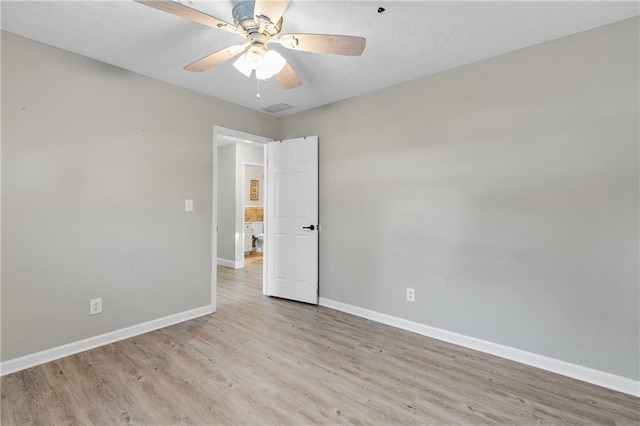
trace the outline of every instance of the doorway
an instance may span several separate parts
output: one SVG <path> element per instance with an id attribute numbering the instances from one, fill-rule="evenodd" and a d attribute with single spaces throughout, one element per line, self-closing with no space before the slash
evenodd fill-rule
<path id="1" fill-rule="evenodd" d="M 262 179 L 247 179 L 248 170 L 246 166 L 264 168 L 266 145 L 272 139 L 214 125 L 213 147 L 212 242 L 212 303 L 215 312 L 217 304 L 217 279 L 218 267 L 237 269 L 245 268 L 245 236 L 246 220 L 245 214 L 259 213 L 260 203 L 264 204 L 266 192 L 266 180 Z M 255 244 L 260 244 L 258 236 L 253 242 L 253 235 L 264 232 L 252 232 L 251 247 L 250 251 L 254 251 Z M 266 254 L 263 250 L 262 262 L 263 288 L 264 293 L 264 273 Z M 259 181 L 252 193 L 251 185 L 252 180 Z M 262 227 L 256 225 L 257 230 L 264 230 L 264 216 Z M 252 265 L 252 270 L 257 266 Z"/>
<path id="2" fill-rule="evenodd" d="M 245 265 L 263 264 L 264 243 L 264 228 L 265 207 L 264 203 L 265 199 L 264 192 L 264 150 L 251 146 L 245 150 L 253 150 L 252 155 L 258 159 L 262 158 L 261 162 L 257 163 L 245 161 L 244 166 L 245 174 L 243 190 L 244 206 L 244 261 Z"/>

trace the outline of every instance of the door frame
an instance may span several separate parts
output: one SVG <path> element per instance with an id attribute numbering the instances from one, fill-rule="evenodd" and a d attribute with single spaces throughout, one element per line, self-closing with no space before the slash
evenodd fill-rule
<path id="1" fill-rule="evenodd" d="M 265 145 L 274 139 L 220 126 L 214 124 L 213 128 L 212 153 L 212 162 L 213 166 L 212 177 L 212 200 L 211 204 L 212 226 L 212 242 L 211 259 L 212 263 L 211 270 L 211 304 L 213 313 L 217 310 L 217 244 L 218 240 L 217 235 L 218 217 L 217 213 L 218 199 L 218 158 L 219 136 L 231 137 L 243 141 L 257 143 Z M 244 217 L 242 211 L 238 213 L 241 218 L 239 223 L 244 224 Z M 236 232 L 242 231 L 242 225 L 239 230 L 236 223 Z M 243 161 L 242 176 L 244 176 L 244 163 Z M 267 194 L 265 190 L 265 203 Z M 266 168 L 266 163 L 262 166 Z M 267 254 L 263 252 L 263 257 Z M 263 279 L 263 289 L 264 287 L 264 277 Z M 240 200 L 243 204 L 244 199 Z M 238 222 L 238 216 L 235 221 Z"/>

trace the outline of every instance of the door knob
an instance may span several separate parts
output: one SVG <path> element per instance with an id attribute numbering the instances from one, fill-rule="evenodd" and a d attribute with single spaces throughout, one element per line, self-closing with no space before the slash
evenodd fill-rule
<path id="1" fill-rule="evenodd" d="M 308 229 L 312 231 L 316 228 L 315 227 L 314 225 L 309 225 L 311 226 L 304 226 L 303 229 Z"/>

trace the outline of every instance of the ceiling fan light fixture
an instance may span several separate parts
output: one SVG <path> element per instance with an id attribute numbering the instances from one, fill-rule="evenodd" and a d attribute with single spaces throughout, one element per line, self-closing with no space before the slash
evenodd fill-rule
<path id="1" fill-rule="evenodd" d="M 233 65 L 236 69 L 247 77 L 250 77 L 253 70 L 253 69 L 250 64 L 246 61 L 245 56 L 246 55 L 241 55 L 233 64 Z"/>
<path id="2" fill-rule="evenodd" d="M 244 56 L 245 58 L 245 62 L 253 69 L 259 69 L 264 65 L 265 61 L 264 53 L 262 48 L 257 47 L 251 47 Z"/>
<path id="3" fill-rule="evenodd" d="M 283 69 L 286 64 L 286 59 L 275 50 L 268 50 L 264 56 L 264 65 L 260 68 L 256 70 L 256 78 L 263 80 L 273 77 L 273 75 L 277 74 Z"/>

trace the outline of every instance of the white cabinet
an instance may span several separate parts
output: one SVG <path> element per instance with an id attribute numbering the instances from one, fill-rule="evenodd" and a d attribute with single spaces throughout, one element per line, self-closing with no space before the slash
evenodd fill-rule
<path id="1" fill-rule="evenodd" d="M 260 236 L 258 245 L 256 245 L 256 252 L 262 252 L 262 235 L 264 231 L 264 222 L 244 222 L 244 250 L 245 254 L 253 251 L 254 243 L 254 237 Z"/>
<path id="2" fill-rule="evenodd" d="M 253 227 L 251 223 L 245 223 L 244 226 L 244 254 L 249 253 L 252 251 L 253 241 Z"/>

